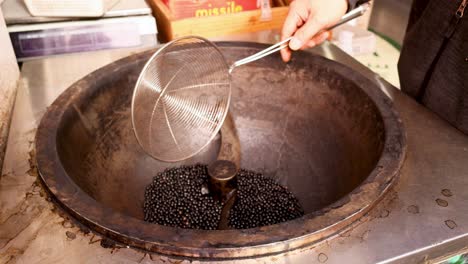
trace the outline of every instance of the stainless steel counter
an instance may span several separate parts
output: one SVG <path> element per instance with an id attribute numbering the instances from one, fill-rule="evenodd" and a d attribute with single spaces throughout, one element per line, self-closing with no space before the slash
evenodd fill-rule
<path id="1" fill-rule="evenodd" d="M 383 91 L 393 100 L 406 128 L 408 145 L 407 157 L 401 173 L 401 179 L 397 185 L 371 213 L 363 218 L 351 229 L 317 246 L 305 248 L 279 255 L 239 261 L 243 263 L 416 263 L 443 258 L 468 249 L 468 137 L 419 105 L 334 46 L 327 43 L 311 51 L 350 66 L 378 84 Z M 0 263 L 108 263 L 112 262 L 127 263 L 190 263 L 188 261 L 150 254 L 120 246 L 101 245 L 99 236 L 81 230 L 49 201 L 36 181 L 37 175 L 34 166 L 34 137 L 36 128 L 47 107 L 67 87 L 91 71 L 134 51 L 128 50 L 118 50 L 52 57 L 47 59 L 31 61 L 23 63 L 21 84 L 18 91 L 0 185 Z"/>

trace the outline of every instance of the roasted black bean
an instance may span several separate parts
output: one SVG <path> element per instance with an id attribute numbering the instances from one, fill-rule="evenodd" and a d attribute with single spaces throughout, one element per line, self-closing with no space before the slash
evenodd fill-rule
<path id="1" fill-rule="evenodd" d="M 220 218 L 222 204 L 212 198 L 207 192 L 208 174 L 206 165 L 198 164 L 191 166 L 185 166 L 167 169 L 163 172 L 157 174 L 146 188 L 143 208 L 145 221 L 162 225 L 184 228 L 213 230 L 217 228 Z M 253 171 L 241 169 L 237 176 L 238 186 L 237 199 L 230 213 L 229 223 L 232 228 L 243 229 L 270 225 L 294 219 L 303 215 L 303 210 L 295 197 L 287 188 L 280 185 L 273 180 Z"/>

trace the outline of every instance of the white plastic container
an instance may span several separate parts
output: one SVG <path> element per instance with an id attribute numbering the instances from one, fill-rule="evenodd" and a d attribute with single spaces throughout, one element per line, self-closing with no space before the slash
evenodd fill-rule
<path id="1" fill-rule="evenodd" d="M 24 0 L 26 6 L 31 15 L 35 16 L 58 17 L 99 17 L 103 15 L 108 7 L 110 7 L 119 0 Z"/>
<path id="2" fill-rule="evenodd" d="M 333 32 L 333 42 L 342 49 L 349 54 L 353 56 L 366 55 L 375 52 L 376 48 L 376 39 L 375 34 L 371 32 L 363 29 L 357 26 L 353 26 L 346 24 L 336 28 Z"/>

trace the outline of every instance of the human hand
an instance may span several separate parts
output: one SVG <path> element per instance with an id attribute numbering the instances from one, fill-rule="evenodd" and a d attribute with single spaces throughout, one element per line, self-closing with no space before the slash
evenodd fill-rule
<path id="1" fill-rule="evenodd" d="M 281 49 L 281 56 L 285 62 L 289 61 L 291 57 L 291 50 L 296 50 L 315 46 L 323 42 L 328 38 L 330 33 L 328 31 L 320 32 L 324 29 L 339 21 L 341 17 L 345 14 L 348 7 L 347 0 L 294 0 L 290 5 L 289 11 L 282 28 L 282 40 L 292 36 L 294 36 L 289 43 L 289 48 Z"/>

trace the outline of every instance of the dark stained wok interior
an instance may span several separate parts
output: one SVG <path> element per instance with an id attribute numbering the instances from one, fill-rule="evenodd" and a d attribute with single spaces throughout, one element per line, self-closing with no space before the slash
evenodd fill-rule
<path id="1" fill-rule="evenodd" d="M 251 64 L 236 68 L 232 76 L 232 92 L 231 109 L 241 142 L 241 166 L 247 169 L 259 171 L 290 188 L 299 200 L 306 213 L 311 213 L 333 203 L 356 188 L 374 168 L 380 157 L 384 144 L 385 133 L 382 118 L 376 106 L 356 82 L 324 65 L 325 59 L 315 56 L 305 59 L 297 57 L 289 64 L 282 63 L 278 56 L 273 55 Z M 145 62 L 141 57 L 138 61 L 90 84 L 94 88 L 83 91 L 61 119 L 56 137 L 59 157 L 66 171 L 77 185 L 99 203 L 139 219 L 143 218 L 142 206 L 144 197 L 144 189 L 155 175 L 166 168 L 182 164 L 207 163 L 215 160 L 219 147 L 220 137 L 216 138 L 207 148 L 195 157 L 180 163 L 167 163 L 156 160 L 145 154 L 135 139 L 131 124 L 130 105 L 133 89 L 139 73 Z M 231 48 L 226 54 L 228 62 L 253 53 L 257 49 Z"/>

